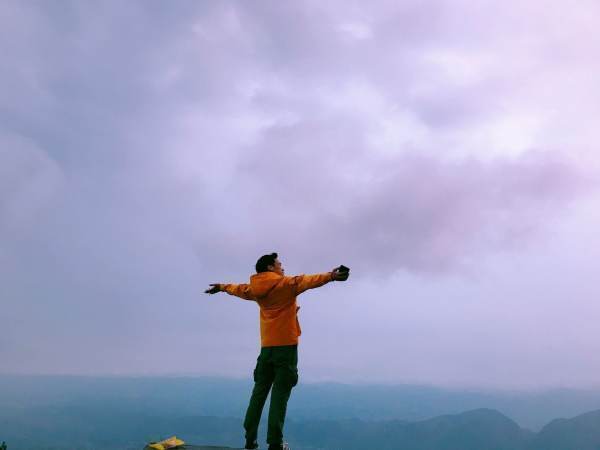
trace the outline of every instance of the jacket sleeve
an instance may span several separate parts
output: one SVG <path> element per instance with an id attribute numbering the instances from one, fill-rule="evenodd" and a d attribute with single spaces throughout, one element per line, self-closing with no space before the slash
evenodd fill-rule
<path id="1" fill-rule="evenodd" d="M 317 288 L 333 280 L 331 271 L 326 273 L 310 275 L 300 275 L 288 278 L 288 283 L 292 286 L 294 290 L 296 295 L 298 295 L 309 289 Z"/>
<path id="2" fill-rule="evenodd" d="M 220 284 L 220 289 L 225 292 L 231 295 L 239 297 L 246 300 L 255 300 L 249 285 L 247 284 Z"/>

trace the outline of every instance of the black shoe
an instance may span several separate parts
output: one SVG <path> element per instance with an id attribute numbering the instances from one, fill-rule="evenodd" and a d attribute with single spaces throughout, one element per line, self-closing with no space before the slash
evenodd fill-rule
<path id="1" fill-rule="evenodd" d="M 257 441 L 255 441 L 251 442 L 247 441 L 245 446 L 244 449 L 248 449 L 255 450 L 259 448 Z"/>
<path id="2" fill-rule="evenodd" d="M 291 449 L 288 444 L 284 442 L 285 443 L 279 444 L 274 444 L 269 445 L 268 450 L 291 450 Z"/>

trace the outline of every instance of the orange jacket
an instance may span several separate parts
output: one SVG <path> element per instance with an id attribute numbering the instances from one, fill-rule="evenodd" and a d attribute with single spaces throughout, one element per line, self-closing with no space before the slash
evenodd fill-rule
<path id="1" fill-rule="evenodd" d="M 298 307 L 296 301 L 296 297 L 306 290 L 319 287 L 332 281 L 332 273 L 326 273 L 311 275 L 285 276 L 272 272 L 263 272 L 251 276 L 249 284 L 221 284 L 220 289 L 230 294 L 248 300 L 253 300 L 257 302 L 260 308 L 260 319 L 261 347 L 292 345 L 297 344 L 301 331 L 297 315 Z"/>

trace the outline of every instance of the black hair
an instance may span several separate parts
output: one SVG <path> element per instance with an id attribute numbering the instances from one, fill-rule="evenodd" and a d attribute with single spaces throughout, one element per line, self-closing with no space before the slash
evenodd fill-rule
<path id="1" fill-rule="evenodd" d="M 256 264 L 256 271 L 257 273 L 266 272 L 268 271 L 268 266 L 272 266 L 275 265 L 275 259 L 279 257 L 277 253 L 271 253 L 273 254 L 265 255 L 261 256 L 258 260 Z"/>

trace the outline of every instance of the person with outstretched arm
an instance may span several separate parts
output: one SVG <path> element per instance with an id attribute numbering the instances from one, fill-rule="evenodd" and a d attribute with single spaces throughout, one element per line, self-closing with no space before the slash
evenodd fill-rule
<path id="1" fill-rule="evenodd" d="M 271 390 L 271 400 L 269 410 L 267 440 L 269 450 L 291 450 L 287 443 L 283 443 L 283 430 L 287 406 L 291 391 L 298 381 L 298 358 L 297 347 L 301 330 L 297 315 L 298 309 L 296 297 L 307 290 L 320 287 L 332 281 L 346 281 L 349 276 L 349 269 L 343 265 L 329 272 L 311 275 L 285 276 L 283 267 L 276 253 L 260 256 L 256 264 L 256 274 L 251 276 L 249 284 L 211 284 L 206 293 L 211 294 L 222 292 L 258 303 L 260 310 L 260 323 L 261 349 L 254 372 L 254 386 L 244 422 L 246 444 L 244 449 L 258 449 L 257 436 L 259 423 L 267 396 Z"/>

